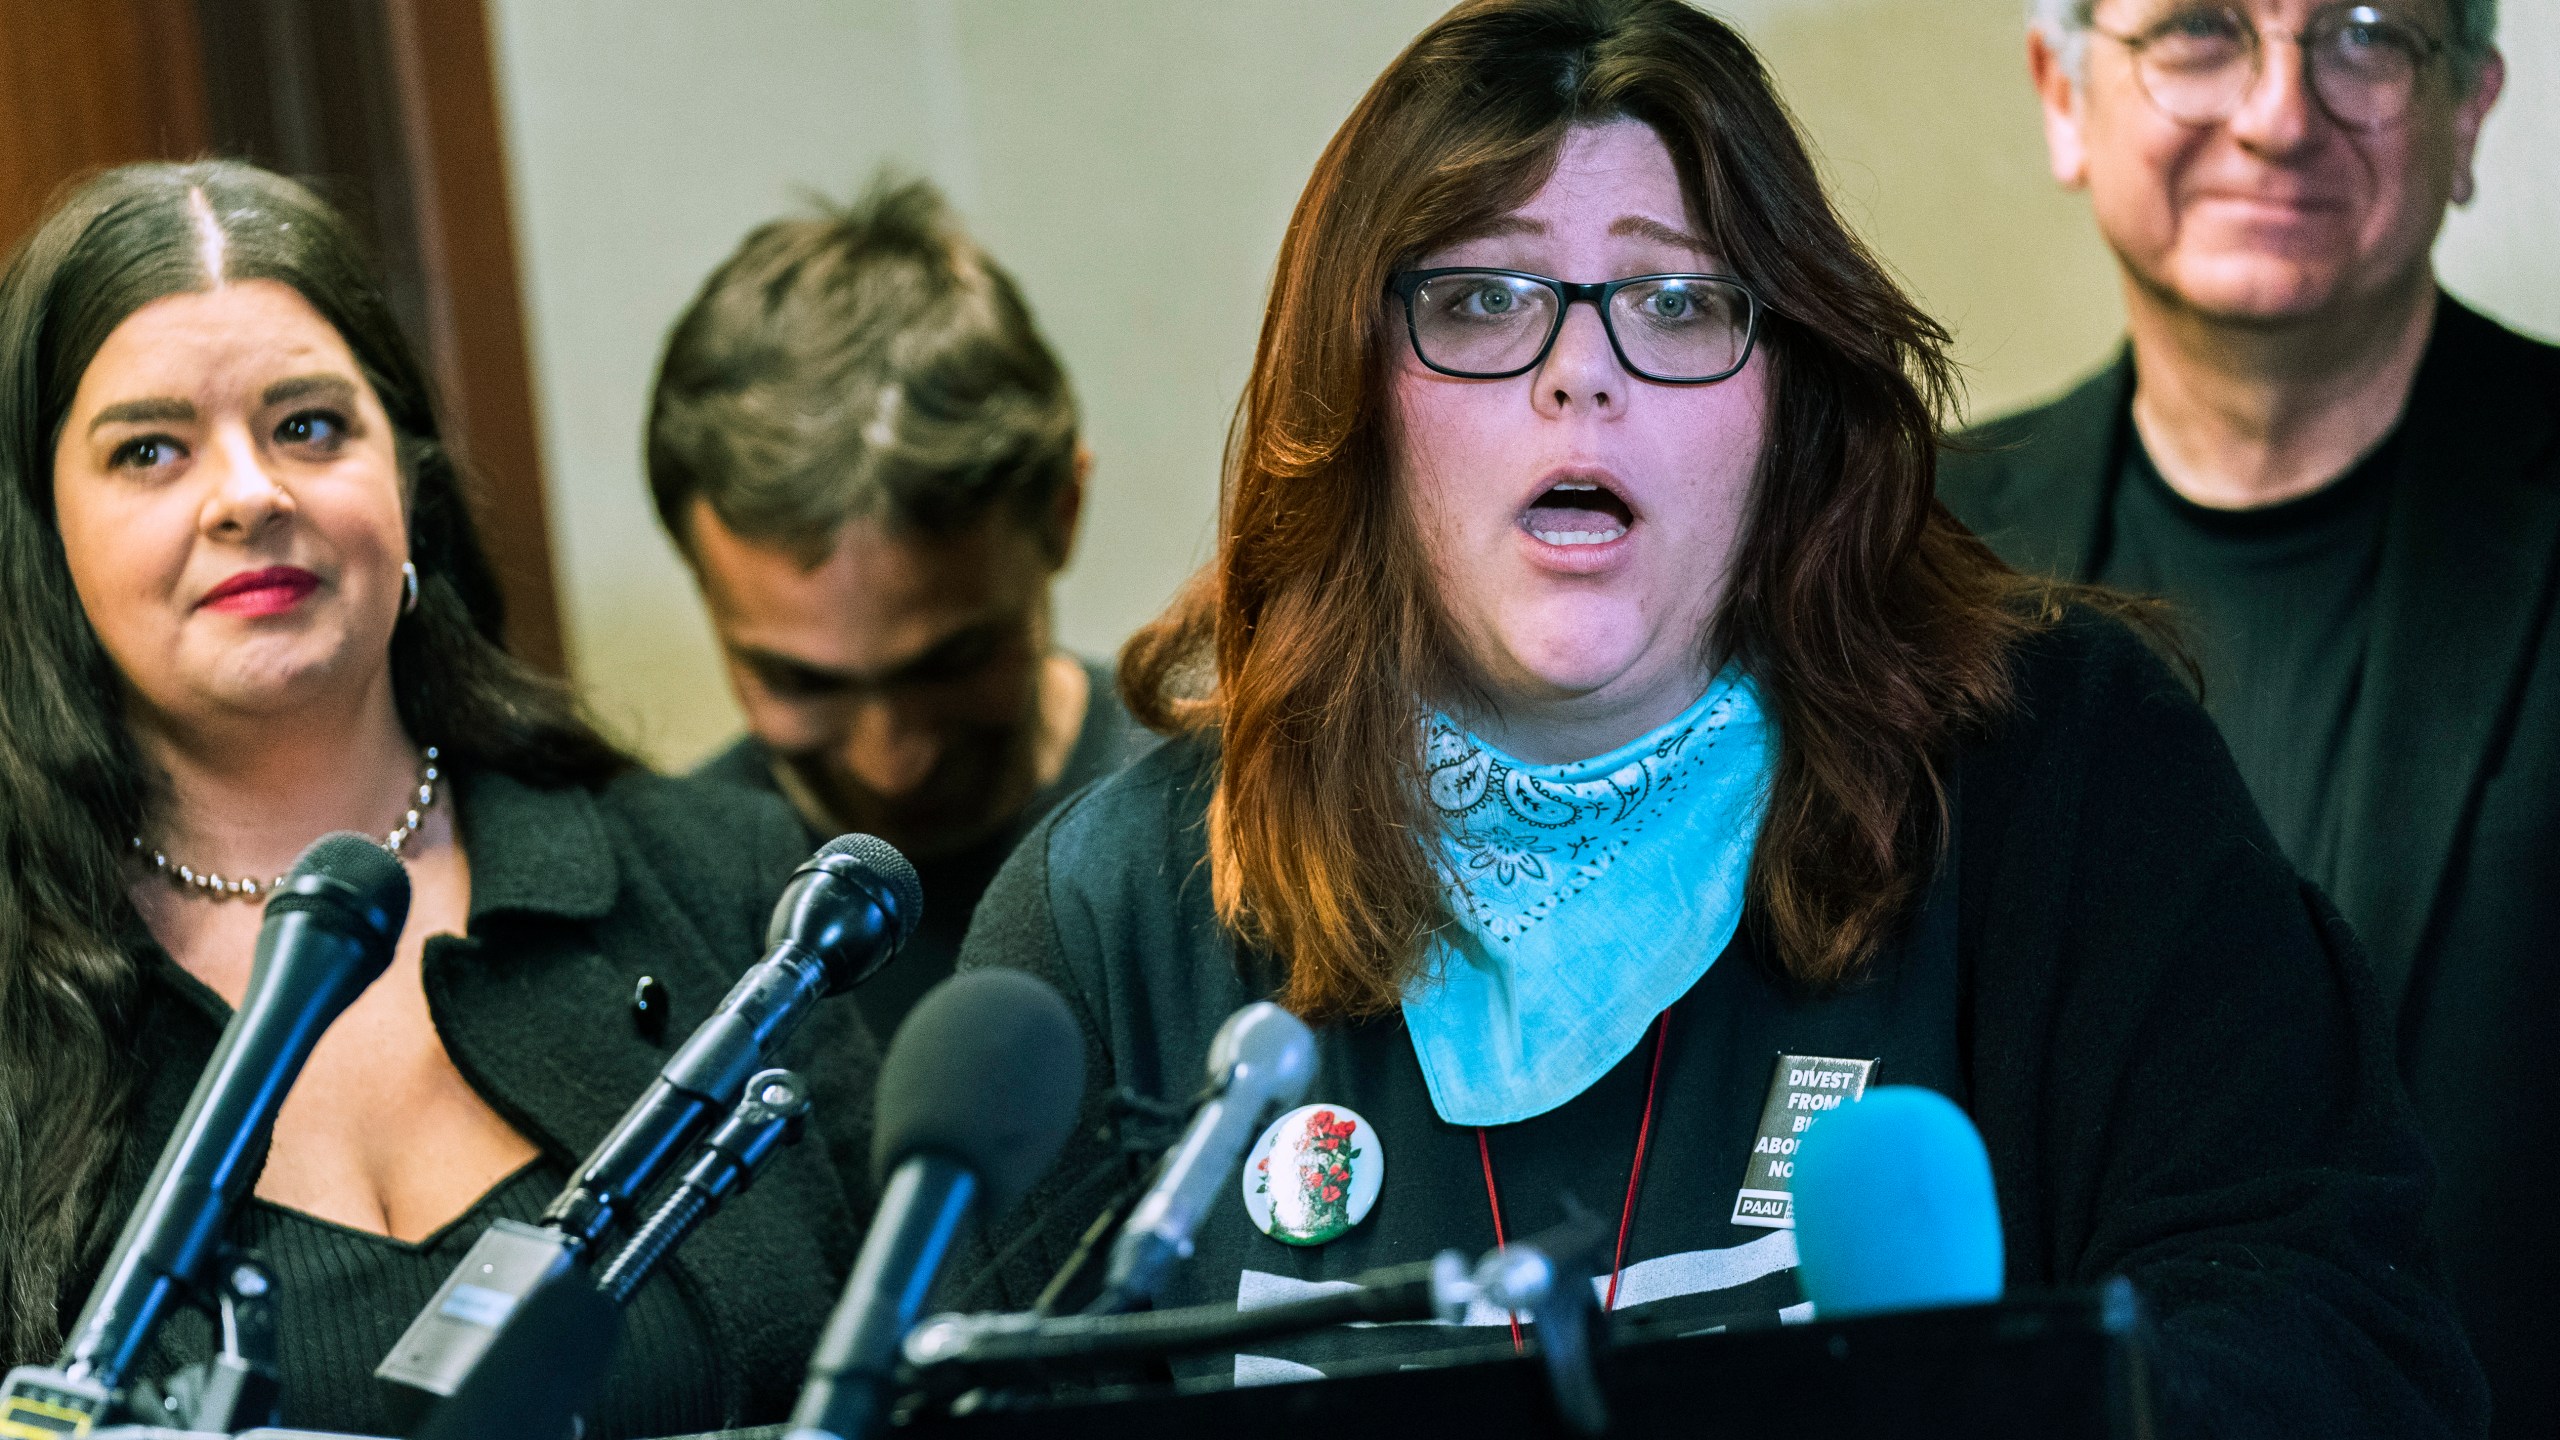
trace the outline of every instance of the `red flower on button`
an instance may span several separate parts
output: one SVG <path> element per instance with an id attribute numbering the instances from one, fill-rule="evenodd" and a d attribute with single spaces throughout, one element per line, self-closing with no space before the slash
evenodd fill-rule
<path id="1" fill-rule="evenodd" d="M 1359 1170 L 1365 1156 L 1358 1118 L 1328 1107 L 1295 1114 L 1274 1137 L 1268 1159 L 1256 1161 L 1253 1194 L 1272 1196 L 1271 1233 L 1292 1243 L 1321 1244 L 1341 1234 L 1352 1225 L 1351 1199 L 1354 1188 L 1374 1189 L 1375 1179 Z"/>

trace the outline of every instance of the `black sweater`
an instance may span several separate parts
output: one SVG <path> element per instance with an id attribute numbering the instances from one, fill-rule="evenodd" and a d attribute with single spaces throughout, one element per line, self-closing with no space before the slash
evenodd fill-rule
<path id="1" fill-rule="evenodd" d="M 779 800 L 720 786 L 633 773 L 599 790 L 533 788 L 494 774 L 457 776 L 456 813 L 473 880 L 467 935 L 431 937 L 424 955 L 424 986 L 443 1045 L 464 1079 L 563 1173 L 584 1157 L 760 953 L 766 920 L 788 872 L 810 853 L 802 829 Z M 664 1319 L 708 1346 L 700 1368 L 718 1379 L 708 1403 L 604 1407 L 636 1418 L 639 1433 L 663 1433 L 707 1413 L 729 1427 L 777 1421 L 787 1413 L 869 1215 L 868 1149 L 878 1051 L 853 1006 L 840 999 L 818 1005 L 784 1055 L 812 1083 L 813 1109 L 806 1138 L 775 1156 L 756 1184 L 693 1234 L 650 1287 L 672 1283 L 686 1313 Z M 128 1213 L 229 1018 L 227 1006 L 170 960 L 135 924 L 134 943 L 144 973 L 136 1047 L 146 1067 L 127 1142 L 116 1216 Z M 286 1416 L 359 1414 L 370 1401 L 372 1357 L 295 1337 L 286 1344 Z M 634 988 L 644 975 L 658 980 L 668 1007 L 663 1025 L 644 1025 L 633 1009 Z M 161 1363 L 197 1357 L 203 1327 L 179 1323 L 165 1334 Z M 330 1327 L 340 1322 L 282 1294 L 288 1325 Z M 65 1320 L 84 1298 L 94 1273 L 65 1292 Z"/>
<path id="2" fill-rule="evenodd" d="M 885 1045 L 921 997 L 952 972 L 974 908 L 992 878 L 1032 826 L 1060 801 L 1130 760 L 1140 745 L 1153 742 L 1120 703 L 1111 666 L 1081 660 L 1090 687 L 1086 715 L 1060 775 L 1029 799 L 1022 812 L 994 834 L 958 852 L 919 859 L 915 864 L 927 903 L 914 930 L 887 966 L 867 978 L 847 999 L 861 1012 L 872 1034 Z M 773 751 L 750 733 L 690 772 L 692 778 L 739 786 L 787 799 L 775 769 L 779 762 Z M 847 828 L 800 814 L 812 850 Z"/>
<path id="3" fill-rule="evenodd" d="M 1717 1250 L 1770 1235 L 1722 1226 L 1775 1054 L 1881 1058 L 1876 1080 L 1930 1084 L 1965 1104 L 1987 1141 L 2001 1201 L 2011 1288 L 2085 1285 L 2116 1273 L 2131 1276 L 2155 1317 L 2166 1434 L 2468 1436 L 2484 1429 L 2486 1397 L 2421 1238 L 2429 1169 L 2391 1065 L 2369 973 L 2335 912 L 2278 855 L 2208 720 L 2142 644 L 2115 624 L 2077 615 L 2021 647 L 2013 716 L 1958 755 L 1959 817 L 1949 870 L 1862 981 L 1827 999 L 1797 996 L 1743 945 L 1721 959 L 1675 1011 L 1655 1151 L 1628 1256 L 1712 1270 Z M 1019 1215 L 1020 1258 L 989 1281 L 1019 1303 L 1122 1181 L 1129 1165 L 1099 1138 L 1115 1089 L 1182 1098 L 1199 1086 L 1209 1037 L 1227 1012 L 1272 989 L 1275 976 L 1217 926 L 1208 899 L 1202 820 L 1217 762 L 1197 741 L 1172 744 L 1061 809 L 1032 836 L 987 894 L 961 963 L 1022 966 L 1058 983 L 1088 1031 L 1090 1125 Z M 1391 1153 L 1377 1211 L 1343 1242 L 1289 1253 L 1250 1229 L 1238 1194 L 1221 1197 L 1177 1300 L 1239 1297 L 1293 1280 L 1341 1279 L 1380 1253 L 1351 1254 L 1364 1230 L 1426 1248 L 1490 1239 L 1473 1135 L 1413 1115 L 1411 1048 L 1395 1018 L 1325 1031 L 1316 1099 L 1361 1110 Z M 1567 1110 L 1489 1135 L 1506 1208 L 1551 1201 L 1556 1176 L 1579 1176 L 1583 1203 L 1615 1213 L 1640 1102 L 1645 1047 Z M 1725 1309 L 1747 1313 L 1775 1302 L 1748 1257 L 1730 1256 Z M 1658 1164 L 1721 1188 L 1703 1203 L 1664 1198 Z M 1611 1113 L 1548 1125 L 1589 1102 Z M 1537 1151 L 1582 1151 L 1543 1166 Z"/>

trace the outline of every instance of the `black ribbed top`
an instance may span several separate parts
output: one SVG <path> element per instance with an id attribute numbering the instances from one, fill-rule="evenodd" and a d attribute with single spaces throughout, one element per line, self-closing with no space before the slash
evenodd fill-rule
<path id="1" fill-rule="evenodd" d="M 544 1159 L 534 1162 L 495 1185 L 465 1214 L 421 1242 L 411 1243 L 337 1224 L 258 1199 L 241 1207 L 232 1227 L 233 1242 L 256 1253 L 276 1275 L 284 1427 L 377 1436 L 400 1434 L 372 1372 L 491 1221 L 503 1218 L 532 1223 L 567 1180 L 566 1171 Z M 662 1268 L 634 1296 L 613 1374 L 585 1433 L 587 1440 L 623 1440 L 715 1430 L 723 1418 L 708 1329 Z M 213 1328 L 191 1311 L 180 1311 L 164 1325 L 147 1371 L 155 1380 L 213 1353 Z"/>

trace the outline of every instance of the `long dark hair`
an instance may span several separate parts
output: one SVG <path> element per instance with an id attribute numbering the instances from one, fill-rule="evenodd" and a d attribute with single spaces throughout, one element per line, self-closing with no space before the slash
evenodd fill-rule
<path id="1" fill-rule="evenodd" d="M 1222 758 L 1208 826 L 1212 894 L 1221 920 L 1286 964 L 1286 1001 L 1313 1018 L 1380 1013 L 1396 1005 L 1444 908 L 1428 859 L 1416 703 L 1458 672 L 1390 459 L 1389 369 L 1401 340 L 1384 297 L 1390 272 L 1530 199 L 1574 126 L 1631 117 L 1659 135 L 1718 254 L 1769 303 L 1762 333 L 1775 393 L 1772 427 L 1728 597 L 1709 643 L 1751 669 L 1778 720 L 1779 765 L 1749 884 L 1783 970 L 1813 989 L 1837 985 L 1869 957 L 1935 862 L 1949 736 L 2005 712 L 2012 642 L 2038 621 L 2031 586 L 1935 504 L 1935 440 L 1954 387 L 1945 332 L 1911 302 L 1832 208 L 1807 151 L 1755 54 L 1728 26 L 1679 0 L 1478 0 L 1431 24 L 1376 81 L 1320 158 L 1288 227 L 1227 466 L 1218 557 L 1123 653 L 1123 692 L 1157 728 L 1215 731 Z"/>
<path id="2" fill-rule="evenodd" d="M 79 186 L 29 237 L 0 276 L 0 954 L 0 1352 L 13 1362 L 44 1356 L 60 1339 L 65 1287 L 119 1222 L 101 1203 L 117 1178 L 137 1058 L 127 1048 L 136 969 L 124 941 L 130 930 L 128 837 L 141 833 L 151 793 L 140 754 L 123 724 L 119 680 L 75 593 L 54 519 L 52 454 L 83 372 L 113 330 L 144 304 L 225 281 L 274 280 L 292 286 L 342 334 L 390 417 L 409 489 L 410 556 L 420 575 L 419 603 L 395 628 L 391 659 L 398 711 L 412 738 L 440 746 L 453 773 L 492 769 L 543 786 L 597 783 L 631 763 L 582 719 L 566 689 L 521 665 L 500 647 L 501 596 L 470 522 L 460 475 L 441 445 L 428 383 L 342 219 L 304 187 L 243 163 L 213 163 L 120 167 Z M 206 273 L 205 217 L 221 232 L 220 275 Z"/>

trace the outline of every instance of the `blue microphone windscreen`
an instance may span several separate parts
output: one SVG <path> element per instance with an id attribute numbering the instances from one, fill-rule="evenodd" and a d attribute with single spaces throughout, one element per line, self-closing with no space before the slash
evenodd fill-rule
<path id="1" fill-rule="evenodd" d="M 1794 1158 L 1792 1190 L 1802 1289 L 1820 1318 L 1991 1302 L 2001 1296 L 2004 1272 L 2001 1228 L 1988 1152 L 1969 1117 L 1951 1099 L 1912 1085 L 1870 1089 L 1860 1101 L 1823 1114 L 1808 1128 Z"/>

